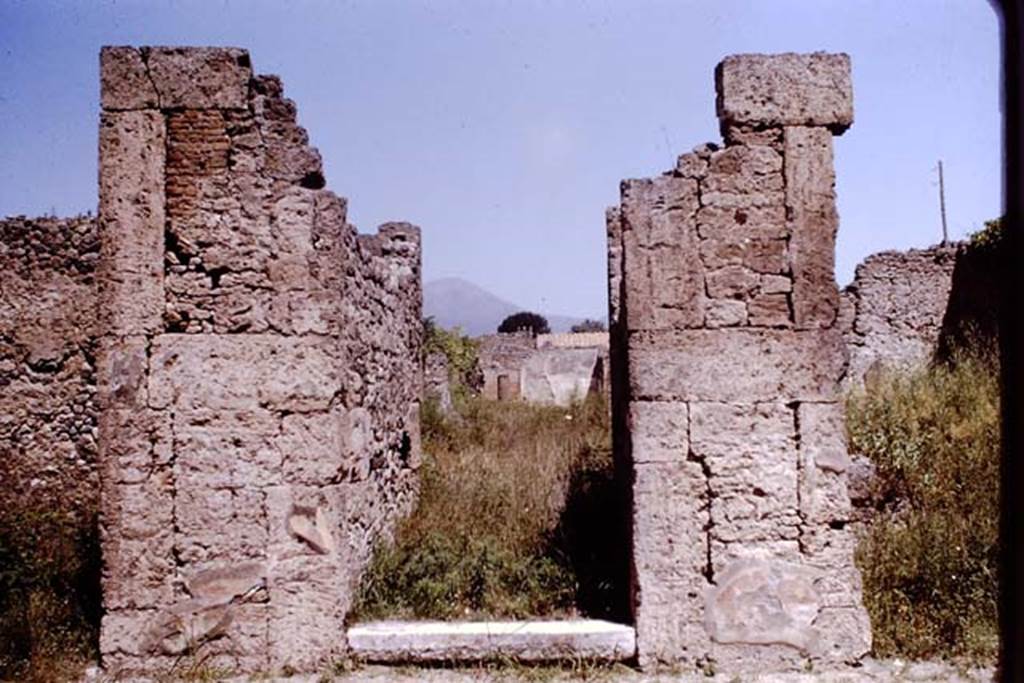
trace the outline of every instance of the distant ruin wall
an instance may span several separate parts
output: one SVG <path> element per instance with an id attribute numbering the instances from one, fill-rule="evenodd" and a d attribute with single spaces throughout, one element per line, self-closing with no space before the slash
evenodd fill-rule
<path id="1" fill-rule="evenodd" d="M 833 274 L 836 229 L 832 137 L 853 123 L 849 57 L 817 53 L 812 55 L 748 55 L 725 58 L 716 71 L 719 116 L 726 146 L 706 145 L 680 157 L 676 168 L 658 177 L 622 182 L 620 207 L 608 211 L 613 393 L 618 463 L 629 466 L 632 504 L 633 604 L 641 666 L 713 663 L 721 671 L 800 669 L 810 662 L 855 660 L 870 649 L 870 625 L 861 601 L 861 578 L 853 563 L 854 538 L 846 526 L 850 511 L 845 472 L 848 463 L 839 390 L 847 355 L 837 320 L 839 297 Z"/>
<path id="2" fill-rule="evenodd" d="M 253 76 L 248 53 L 239 49 L 114 47 L 101 52 L 99 321 L 98 390 L 101 403 L 100 436 L 104 607 L 101 641 L 102 662 L 109 670 L 167 670 L 180 656 L 200 655 L 214 665 L 248 672 L 315 668 L 345 649 L 343 621 L 373 545 L 414 502 L 419 451 L 421 295 L 419 229 L 403 223 L 387 224 L 375 235 L 359 235 L 346 220 L 346 201 L 324 188 L 321 162 L 275 76 Z"/>
<path id="3" fill-rule="evenodd" d="M 855 384 L 861 382 L 871 368 L 908 368 L 923 365 L 931 360 L 936 351 L 948 307 L 960 246 L 882 252 L 870 256 L 857 266 L 853 282 L 842 292 L 840 324 L 849 352 L 850 358 L 846 381 Z"/>
<path id="4" fill-rule="evenodd" d="M 607 394 L 610 385 L 607 379 L 608 355 L 606 333 L 546 334 L 533 336 L 529 331 L 488 335 L 479 338 L 479 363 L 484 379 L 482 393 L 484 397 L 493 400 L 512 400 L 519 399 L 536 404 L 568 406 L 575 401 L 581 401 L 591 394 Z"/>
<path id="5" fill-rule="evenodd" d="M 95 368 L 96 310 L 95 273 L 98 250 L 95 220 L 85 216 L 71 219 L 13 217 L 0 221 L 0 483 L 0 506 L 8 510 L 24 509 L 25 502 L 91 515 L 96 508 L 99 488 L 96 468 L 98 415 Z"/>

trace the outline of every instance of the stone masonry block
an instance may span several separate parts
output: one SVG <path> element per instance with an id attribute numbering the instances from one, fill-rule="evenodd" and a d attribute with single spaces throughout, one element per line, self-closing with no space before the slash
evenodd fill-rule
<path id="1" fill-rule="evenodd" d="M 147 480 L 154 472 L 168 467 L 173 458 L 170 416 L 165 413 L 132 407 L 124 408 L 107 408 L 101 414 L 99 420 L 99 437 L 101 468 L 104 484 L 138 484 Z"/>
<path id="2" fill-rule="evenodd" d="M 800 403 L 798 410 L 798 422 L 800 426 L 801 449 L 807 454 L 809 463 L 821 469 L 839 473 L 845 472 L 850 464 L 845 435 L 845 427 L 843 405 L 837 402 L 827 403 Z"/>
<path id="3" fill-rule="evenodd" d="M 632 448 L 633 462 L 638 464 L 657 462 L 680 462 L 687 458 L 689 447 L 688 407 L 686 403 L 676 402 L 633 401 L 629 407 L 630 432 L 632 436 Z"/>
<path id="4" fill-rule="evenodd" d="M 732 55 L 724 59 L 716 68 L 717 111 L 722 125 L 785 126 L 820 126 L 842 131 L 853 123 L 853 99 L 849 55 L 817 52 L 809 54 L 788 53 L 771 55 L 757 54 Z"/>
<path id="5" fill-rule="evenodd" d="M 667 585 L 673 583 L 690 585 L 698 578 L 702 579 L 707 559 L 704 529 L 707 518 L 707 483 L 700 464 L 692 460 L 668 463 L 637 464 L 634 470 L 633 503 L 634 559 L 638 581 L 642 591 L 646 581 L 653 581 L 652 585 Z"/>
<path id="6" fill-rule="evenodd" d="M 267 522 L 263 491 L 254 487 L 237 489 L 231 488 L 216 488 L 201 481 L 188 480 L 180 482 L 176 494 L 177 553 L 180 561 L 193 565 L 200 565 L 217 562 L 264 559 L 268 540 Z"/>
<path id="7" fill-rule="evenodd" d="M 846 353 L 838 330 L 811 330 L 796 332 L 786 330 L 729 328 L 721 330 L 687 330 L 668 333 L 634 334 L 629 341 L 630 367 L 630 387 L 635 400 L 669 400 L 747 402 L 804 400 L 833 401 L 837 394 L 837 383 L 846 366 Z"/>
<path id="8" fill-rule="evenodd" d="M 706 311 L 705 324 L 707 328 L 733 327 L 747 324 L 747 306 L 744 301 L 732 299 L 709 299 L 706 304 Z"/>
<path id="9" fill-rule="evenodd" d="M 177 479 L 180 486 L 238 489 L 249 487 L 260 487 L 281 483 L 283 453 L 276 442 L 281 428 L 281 418 L 267 410 L 234 411 L 228 410 L 205 410 L 175 414 L 174 427 Z"/>
<path id="10" fill-rule="evenodd" d="M 724 542 L 795 539 L 798 533 L 798 454 L 793 411 L 782 403 L 738 404 L 696 402 L 691 405 L 691 453 L 705 463 L 711 495 L 712 536 Z"/>
<path id="11" fill-rule="evenodd" d="M 707 585 L 704 575 L 707 559 L 705 524 L 707 520 L 706 482 L 699 462 L 682 462 L 639 465 L 635 468 L 633 520 L 635 583 L 635 614 L 640 662 L 644 665 L 660 662 L 676 661 L 689 655 L 697 657 L 708 640 L 699 627 L 702 595 Z"/>
<path id="12" fill-rule="evenodd" d="M 285 337 L 267 334 L 201 335 L 169 335 L 155 337 L 152 344 L 149 394 L 151 407 L 160 408 L 173 406 L 178 410 L 218 409 L 243 411 L 261 408 L 299 412 L 325 410 L 341 386 L 338 350 L 334 339 L 322 337 Z"/>
<path id="13" fill-rule="evenodd" d="M 785 130 L 786 180 L 786 203 L 790 236 L 790 256 L 793 275 L 793 302 L 795 322 L 798 328 L 825 327 L 834 324 L 838 313 L 839 293 L 834 277 L 835 241 L 839 219 L 835 207 L 834 178 L 831 132 L 820 128 L 790 127 Z"/>
<path id="14" fill-rule="evenodd" d="M 699 326 L 703 319 L 702 302 L 704 287 L 696 239 L 694 217 L 698 208 L 696 180 L 664 176 L 642 181 L 625 181 L 622 185 L 622 225 L 623 261 L 632 264 L 624 273 L 625 298 L 623 303 L 631 329 L 667 329 Z"/>
<path id="15" fill-rule="evenodd" d="M 107 46 L 100 49 L 101 106 L 106 110 L 152 109 L 160 107 L 157 93 L 140 50 L 127 46 Z"/>
<path id="16" fill-rule="evenodd" d="M 778 203 L 762 206 L 727 206 L 705 205 L 697 212 L 697 229 L 701 238 L 712 239 L 718 243 L 741 243 L 745 240 L 760 239 L 767 240 L 784 239 L 788 237 L 785 208 L 780 195 Z"/>
<path id="17" fill-rule="evenodd" d="M 324 485 L 361 480 L 367 476 L 370 466 L 367 448 L 371 427 L 369 414 L 363 409 L 348 411 L 336 407 L 330 411 L 324 412 L 291 414 L 284 417 L 281 424 L 281 431 L 276 443 L 283 457 L 283 481 L 289 484 Z"/>
<path id="18" fill-rule="evenodd" d="M 248 52 L 239 48 L 153 47 L 143 49 L 143 56 L 148 64 L 150 77 L 158 93 L 161 107 L 169 109 L 174 108 L 201 109 L 207 108 L 238 109 L 247 107 L 249 83 L 252 78 L 251 64 Z"/>
<path id="19" fill-rule="evenodd" d="M 789 298 L 785 293 L 761 293 L 751 299 L 748 303 L 749 321 L 751 326 L 758 326 L 782 328 L 788 327 L 792 325 Z"/>
<path id="20" fill-rule="evenodd" d="M 164 177 L 166 153 L 166 134 L 164 116 L 158 111 L 103 112 L 100 122 L 100 186 L 99 209 L 100 263 L 102 270 L 114 273 L 149 273 L 154 263 L 163 270 L 165 212 Z"/>
<path id="21" fill-rule="evenodd" d="M 705 616 L 707 631 L 717 643 L 741 643 L 759 645 L 782 644 L 806 651 L 818 640 L 818 634 L 814 622 L 821 608 L 821 600 L 814 587 L 817 571 L 803 566 L 776 561 L 741 560 L 731 563 L 719 579 L 716 586 L 708 591 Z"/>
<path id="22" fill-rule="evenodd" d="M 101 340 L 96 360 L 97 370 L 98 397 L 104 409 L 118 408 L 145 407 L 147 403 L 148 343 L 146 337 L 135 336 L 123 338 L 106 337 Z"/>
<path id="23" fill-rule="evenodd" d="M 108 334 L 123 336 L 150 333 L 161 328 L 163 309 L 163 262 L 165 214 L 164 185 L 165 133 L 163 115 L 154 111 L 128 111 L 124 112 L 105 112 L 100 118 L 100 185 L 99 218 L 100 257 L 98 272 L 102 329 Z"/>

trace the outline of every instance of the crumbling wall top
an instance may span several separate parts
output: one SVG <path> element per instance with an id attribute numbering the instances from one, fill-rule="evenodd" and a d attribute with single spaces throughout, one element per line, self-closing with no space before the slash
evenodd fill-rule
<path id="1" fill-rule="evenodd" d="M 787 53 L 770 55 L 760 54 L 730 55 L 720 62 L 716 69 L 717 113 L 723 128 L 730 125 L 749 126 L 825 126 L 840 134 L 853 123 L 853 102 L 850 59 L 847 54 L 816 52 L 808 54 Z"/>

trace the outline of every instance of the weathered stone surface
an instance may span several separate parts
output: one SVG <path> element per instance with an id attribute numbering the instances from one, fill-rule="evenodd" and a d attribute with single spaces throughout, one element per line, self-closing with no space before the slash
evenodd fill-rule
<path id="1" fill-rule="evenodd" d="M 624 273 L 624 290 L 623 303 L 632 329 L 669 329 L 699 326 L 703 320 L 702 300 L 704 293 L 704 283 L 701 277 L 694 219 L 698 206 L 696 181 L 688 179 L 663 176 L 645 181 L 625 181 L 622 186 L 622 225 L 623 261 L 633 264 Z"/>
<path id="2" fill-rule="evenodd" d="M 636 464 L 634 471 L 633 527 L 634 531 L 634 566 L 641 586 L 653 578 L 652 584 L 677 584 L 693 586 L 696 577 L 702 578 L 707 565 L 707 547 L 704 532 L 708 516 L 707 507 L 709 503 L 706 479 L 699 462 L 691 461 Z M 641 610 L 644 599 L 642 595 L 640 600 Z"/>
<path id="3" fill-rule="evenodd" d="M 248 562 L 204 570 L 196 573 L 186 581 L 185 587 L 191 597 L 224 603 L 253 596 L 258 592 L 266 590 L 266 566 L 261 562 Z"/>
<path id="4" fill-rule="evenodd" d="M 629 407 L 630 430 L 634 435 L 632 446 L 633 461 L 638 464 L 653 462 L 680 462 L 687 458 L 689 450 L 689 417 L 687 404 L 678 402 L 663 402 L 633 401 Z"/>
<path id="5" fill-rule="evenodd" d="M 165 214 L 163 185 L 164 181 L 165 129 L 163 117 L 155 111 L 104 112 L 101 116 L 99 141 L 100 149 L 100 186 L 99 221 L 100 259 L 98 269 L 100 296 L 100 323 L 105 334 L 120 336 L 153 333 L 161 328 L 163 309 L 162 257 Z"/>
<path id="6" fill-rule="evenodd" d="M 790 225 L 790 256 L 794 281 L 792 297 L 795 323 L 798 328 L 824 327 L 833 325 L 837 317 L 839 296 L 833 273 L 834 269 L 835 239 L 838 223 L 835 204 L 831 133 L 824 128 L 787 127 L 785 131 L 786 179 L 786 204 Z"/>
<path id="7" fill-rule="evenodd" d="M 902 252 L 888 251 L 870 256 L 857 266 L 853 282 L 843 291 L 843 300 L 847 308 L 846 319 L 839 322 L 852 356 L 847 381 L 858 385 L 872 366 L 885 366 L 893 368 L 914 367 L 929 360 L 937 347 L 949 307 L 956 266 L 963 256 L 957 246 L 940 247 Z"/>
<path id="8" fill-rule="evenodd" d="M 761 126 L 817 126 L 843 130 L 853 123 L 853 102 L 849 55 L 818 52 L 810 54 L 791 53 L 770 55 L 756 54 L 726 56 L 716 70 L 717 106 L 718 115 L 723 124 L 747 124 Z"/>
<path id="9" fill-rule="evenodd" d="M 252 410 L 260 408 L 295 411 L 326 410 L 340 383 L 340 370 L 337 366 L 337 351 L 330 338 L 285 337 L 277 335 L 171 335 L 159 335 L 153 339 L 149 385 L 150 406 L 161 409 L 173 406 L 179 410 L 213 409 L 232 410 Z"/>
<path id="10" fill-rule="evenodd" d="M 147 403 L 147 391 L 146 380 L 148 372 L 148 339 L 142 335 L 124 338 L 106 337 L 101 341 L 97 357 L 98 384 L 104 389 L 98 396 L 103 405 L 112 408 L 145 407 Z"/>
<path id="11" fill-rule="evenodd" d="M 341 411 L 336 408 L 327 412 L 287 414 L 282 420 L 280 434 L 276 442 L 281 453 L 284 481 L 288 483 L 312 485 L 325 485 L 344 481 L 365 479 L 369 470 L 369 459 L 366 448 L 370 438 L 371 420 L 369 413 L 365 410 Z"/>
<path id="12" fill-rule="evenodd" d="M 842 405 L 838 403 L 801 403 L 798 409 L 798 417 L 801 433 L 801 449 L 807 454 L 810 463 L 821 469 L 839 473 L 845 472 L 850 463 L 846 447 L 845 430 Z"/>
<path id="13" fill-rule="evenodd" d="M 635 580 L 634 612 L 641 666 L 677 660 L 681 653 L 697 653 L 706 650 L 706 636 L 700 626 L 700 598 L 706 586 L 708 551 L 706 529 L 709 521 L 707 484 L 699 461 L 678 461 L 635 465 L 633 493 L 633 557 Z"/>
<path id="14" fill-rule="evenodd" d="M 727 299 L 709 299 L 706 304 L 705 326 L 709 328 L 732 327 L 745 325 L 747 321 L 747 305 L 743 300 Z"/>
<path id="15" fill-rule="evenodd" d="M 441 662 L 478 661 L 509 657 L 522 661 L 577 661 L 583 659 L 605 661 L 618 661 L 632 658 L 636 650 L 634 628 L 601 620 L 563 620 L 559 621 L 508 622 L 373 622 L 350 627 L 346 635 L 350 649 L 357 657 L 376 662 Z"/>
<path id="16" fill-rule="evenodd" d="M 763 293 L 753 297 L 747 305 L 750 326 L 777 327 L 788 327 L 792 325 L 789 297 L 782 293 Z"/>
<path id="17" fill-rule="evenodd" d="M 601 381 L 594 373 L 599 371 L 601 355 L 597 348 L 584 348 L 580 349 L 540 349 L 529 357 L 523 365 L 520 379 L 521 395 L 524 399 L 532 403 L 568 406 L 574 401 L 581 401 L 589 395 L 596 382 Z"/>
<path id="18" fill-rule="evenodd" d="M 156 90 L 148 72 L 147 66 L 140 51 L 134 47 L 122 46 L 110 46 L 101 48 L 100 57 L 100 78 L 101 106 L 108 110 L 143 109 L 160 107 Z"/>
<path id="19" fill-rule="evenodd" d="M 718 299 L 725 299 L 729 298 L 745 300 L 751 296 L 757 289 L 759 282 L 757 274 L 741 266 L 735 265 L 708 272 L 706 278 L 707 291 L 710 297 Z"/>
<path id="20" fill-rule="evenodd" d="M 810 330 L 794 333 L 783 330 L 729 328 L 715 331 L 705 330 L 680 331 L 655 339 L 636 334 L 630 339 L 630 387 L 636 399 L 753 402 L 777 400 L 828 401 L 837 396 L 837 383 L 845 368 L 846 356 L 837 330 Z"/>
<path id="21" fill-rule="evenodd" d="M 237 48 L 154 47 L 140 49 L 148 68 L 149 76 L 158 94 L 160 106 L 166 109 L 183 108 L 194 109 L 219 108 L 223 109 L 244 108 L 247 102 L 249 82 L 253 77 L 248 52 Z"/>
<path id="22" fill-rule="evenodd" d="M 233 49 L 121 48 L 104 50 L 101 141 L 99 300 L 97 376 L 102 441 L 104 586 L 108 618 L 100 648 L 104 663 L 134 673 L 150 673 L 201 645 L 205 663 L 240 671 L 266 671 L 268 666 L 316 669 L 341 654 L 343 621 L 372 548 L 413 505 L 419 459 L 420 341 L 422 323 L 420 229 L 405 223 L 384 224 L 375 235 L 360 235 L 347 221 L 345 200 L 324 189 L 323 167 L 277 77 L 253 77 L 246 52 Z M 31 353 L 49 359 L 56 352 L 35 343 Z"/>
<path id="23" fill-rule="evenodd" d="M 748 239 L 761 239 L 768 240 L 788 238 L 785 209 L 784 204 L 780 201 L 776 204 L 765 206 L 725 206 L 709 204 L 703 205 L 697 214 L 697 227 L 700 237 L 707 239 L 711 238 L 721 242 L 740 243 Z"/>
<path id="24" fill-rule="evenodd" d="M 33 221 L 15 218 L 0 222 L 0 482 L 0 509 L 45 509 L 72 514 L 94 511 L 99 493 L 98 468 L 96 370 L 94 359 L 97 352 L 95 296 L 92 263 L 95 253 L 95 225 L 52 219 Z M 84 237 L 92 243 L 91 252 L 82 241 Z M 76 248 L 84 248 L 80 256 L 71 254 Z"/>
<path id="25" fill-rule="evenodd" d="M 793 411 L 781 404 L 735 405 L 721 403 L 692 403 L 691 408 L 691 453 L 705 464 L 711 496 L 711 539 L 727 543 L 797 539 L 799 532 L 798 495 L 794 482 L 798 479 L 798 455 Z"/>
<path id="26" fill-rule="evenodd" d="M 847 365 L 833 272 L 836 217 L 830 136 L 853 121 L 848 58 L 844 55 L 731 56 L 718 68 L 719 114 L 726 147 L 704 146 L 679 158 L 674 169 L 653 179 L 624 181 L 619 212 L 610 211 L 610 275 L 623 281 L 610 354 L 629 386 L 612 389 L 616 460 L 632 468 L 634 603 L 640 666 L 710 664 L 727 673 L 799 670 L 804 664 L 861 657 L 870 632 L 861 603 L 861 579 L 854 565 L 839 386 Z M 821 638 L 816 619 L 835 609 L 839 638 Z M 676 197 L 692 194 L 682 183 L 696 185 L 697 211 Z M 707 593 L 706 611 L 698 597 Z M 857 320 L 855 309 L 844 320 Z"/>
<path id="27" fill-rule="evenodd" d="M 784 563 L 748 560 L 735 562 L 723 573 L 716 586 L 708 591 L 706 609 L 706 627 L 712 638 L 719 643 L 774 644 L 789 645 L 802 650 L 808 650 L 815 646 L 819 636 L 813 625 L 821 607 L 820 600 L 812 584 L 817 572 L 808 568 Z"/>
<path id="28" fill-rule="evenodd" d="M 307 544 L 318 553 L 325 555 L 334 552 L 336 545 L 323 509 L 319 507 L 312 508 L 303 506 L 295 506 L 288 518 L 288 528 L 290 533 Z"/>

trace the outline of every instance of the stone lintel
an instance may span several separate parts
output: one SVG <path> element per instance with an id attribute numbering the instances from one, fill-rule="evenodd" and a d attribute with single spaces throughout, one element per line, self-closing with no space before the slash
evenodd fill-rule
<path id="1" fill-rule="evenodd" d="M 744 126 L 755 128 L 798 125 L 828 127 L 838 135 L 853 123 L 853 102 L 850 59 L 847 54 L 816 52 L 808 54 L 748 54 L 727 56 L 716 68 L 717 111 L 723 130 L 731 126 Z"/>

